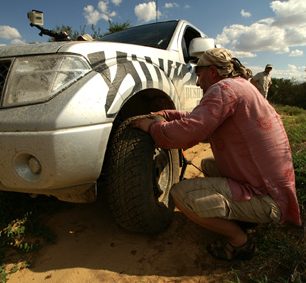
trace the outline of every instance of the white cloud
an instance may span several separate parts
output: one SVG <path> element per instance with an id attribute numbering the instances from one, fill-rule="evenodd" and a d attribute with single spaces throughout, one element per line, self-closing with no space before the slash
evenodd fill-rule
<path id="1" fill-rule="evenodd" d="M 292 46 L 306 46 L 306 0 L 289 0 L 287 1 L 272 1 L 270 5 L 272 10 L 275 14 L 275 16 L 270 18 L 262 19 L 248 26 L 235 24 L 224 28 L 221 34 L 217 35 L 217 43 L 222 45 L 232 50 L 247 52 L 269 51 L 277 53 L 289 53 Z"/>
<path id="2" fill-rule="evenodd" d="M 114 11 L 110 11 L 108 5 L 109 2 L 106 0 L 102 0 L 98 2 L 97 8 L 93 8 L 95 7 L 91 5 L 88 5 L 83 8 L 84 12 L 84 15 L 87 21 L 87 24 L 91 24 L 96 25 L 98 21 L 102 19 L 106 21 L 109 21 L 118 14 Z M 112 0 L 113 3 L 117 5 L 118 3 L 118 6 L 121 2 L 121 0 Z"/>
<path id="3" fill-rule="evenodd" d="M 112 3 L 117 6 L 119 6 L 122 2 L 122 0 L 112 0 Z"/>
<path id="4" fill-rule="evenodd" d="M 10 26 L 0 26 L 0 38 L 12 40 L 15 39 L 20 39 L 21 37 L 21 36 L 17 29 Z"/>
<path id="5" fill-rule="evenodd" d="M 242 9 L 240 13 L 242 17 L 247 18 L 252 16 L 250 12 L 248 12 L 243 9 Z"/>
<path id="6" fill-rule="evenodd" d="M 243 51 L 235 51 L 234 53 L 233 51 L 233 56 L 239 58 L 251 58 L 256 57 L 256 54 L 251 52 Z"/>
<path id="7" fill-rule="evenodd" d="M 292 50 L 289 55 L 289 56 L 294 57 L 302 56 L 303 55 L 303 51 L 298 49 L 294 49 L 296 50 Z"/>
<path id="8" fill-rule="evenodd" d="M 98 4 L 98 6 L 99 10 L 103 13 L 107 13 L 108 9 L 108 2 L 101 0 L 103 1 L 99 1 Z"/>
<path id="9" fill-rule="evenodd" d="M 275 24 L 281 26 L 282 26 L 291 25 L 289 26 L 296 25 L 305 24 L 306 16 L 306 2 L 303 0 L 289 0 L 287 1 L 272 1 L 270 5 L 272 9 L 275 13 Z"/>
<path id="10" fill-rule="evenodd" d="M 288 69 L 286 70 L 277 70 L 275 73 L 275 77 L 279 78 L 292 79 L 299 82 L 304 81 L 305 81 L 305 66 L 298 66 L 290 64 L 288 64 Z"/>
<path id="11" fill-rule="evenodd" d="M 156 6 L 155 1 L 151 1 L 146 3 L 141 3 L 135 6 L 134 11 L 134 12 L 136 16 L 139 21 L 143 21 L 147 22 L 156 19 Z M 159 17 L 161 16 L 161 12 L 159 10 L 157 16 Z"/>
<path id="12" fill-rule="evenodd" d="M 294 65 L 290 64 L 288 64 L 288 69 L 291 71 L 297 71 L 298 69 L 298 67 Z"/>
<path id="13" fill-rule="evenodd" d="M 177 3 L 173 2 L 167 2 L 166 4 L 165 2 L 165 8 L 167 9 L 180 7 L 179 6 Z"/>
<path id="14" fill-rule="evenodd" d="M 272 78 L 276 78 L 281 79 L 281 78 L 285 79 L 294 80 L 300 82 L 305 81 L 305 66 L 298 66 L 290 64 L 289 63 L 286 69 L 279 69 L 273 66 L 273 69 L 271 73 Z M 264 66 L 248 66 L 252 71 L 254 76 L 257 72 L 261 72 L 264 70 Z"/>
<path id="15" fill-rule="evenodd" d="M 229 46 L 228 48 L 232 50 L 252 52 L 264 51 L 283 52 L 289 52 L 288 46 L 284 43 L 285 31 L 277 27 L 272 27 L 260 22 L 257 22 L 249 26 L 237 25 L 233 25 L 229 27 L 225 27 L 220 35 L 217 36 L 216 40 L 218 44 L 225 46 Z"/>
<path id="16" fill-rule="evenodd" d="M 14 39 L 9 43 L 12 44 L 17 44 L 15 45 L 19 44 L 17 45 L 26 44 L 26 42 L 20 39 Z"/>
<path id="17" fill-rule="evenodd" d="M 187 9 L 191 8 L 192 7 L 188 4 L 185 4 L 184 8 Z"/>
<path id="18" fill-rule="evenodd" d="M 84 15 L 87 21 L 87 24 L 91 24 L 95 25 L 100 19 L 100 15 L 99 11 L 97 11 L 92 5 L 88 5 L 83 8 L 84 11 Z"/>

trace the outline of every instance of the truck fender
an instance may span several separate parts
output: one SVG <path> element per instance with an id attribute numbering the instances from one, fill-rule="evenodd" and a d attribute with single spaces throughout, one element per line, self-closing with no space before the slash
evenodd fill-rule
<path id="1" fill-rule="evenodd" d="M 95 62 L 91 62 L 95 71 L 99 72 L 108 86 L 105 110 L 107 117 L 114 117 L 119 111 L 123 102 L 127 100 L 132 96 L 142 90 L 151 88 L 158 89 L 167 94 L 173 101 L 177 109 L 181 109 L 179 96 L 178 93 L 184 84 L 190 80 L 194 79 L 187 66 L 181 63 L 157 58 L 145 57 L 145 59 L 139 58 L 134 54 L 128 56 L 127 53 L 117 52 L 116 60 L 117 64 L 108 65 L 104 52 L 100 52 L 100 60 L 96 60 Z"/>

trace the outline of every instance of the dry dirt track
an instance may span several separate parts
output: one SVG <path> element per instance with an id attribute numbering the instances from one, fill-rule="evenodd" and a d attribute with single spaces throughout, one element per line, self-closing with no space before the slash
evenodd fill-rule
<path id="1" fill-rule="evenodd" d="M 129 233 L 121 229 L 114 224 L 111 217 L 106 209 L 102 207 L 100 202 L 95 204 L 77 205 L 70 206 L 62 211 L 54 214 L 47 220 L 48 224 L 57 236 L 56 243 L 42 248 L 35 256 L 32 266 L 10 275 L 8 283 L 39 283 L 44 282 L 48 283 L 101 282 L 223 282 L 224 270 L 231 267 L 225 263 L 211 259 L 205 250 L 205 244 L 210 241 L 213 236 L 189 221 L 177 210 L 173 222 L 167 231 L 156 236 L 147 236 Z M 187 156 L 197 166 L 203 157 L 212 155 L 208 144 L 201 144 L 187 151 Z M 200 171 L 189 165 L 186 178 L 200 175 Z"/>

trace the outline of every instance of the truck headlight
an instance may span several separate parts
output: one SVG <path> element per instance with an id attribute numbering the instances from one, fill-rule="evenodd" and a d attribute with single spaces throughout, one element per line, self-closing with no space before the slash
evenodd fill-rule
<path id="1" fill-rule="evenodd" d="M 74 55 L 48 55 L 32 56 L 16 58 L 10 71 L 6 87 L 2 106 L 9 106 L 29 104 L 45 101 L 47 100 L 79 79 L 89 72 L 91 68 L 87 62 L 82 57 Z"/>

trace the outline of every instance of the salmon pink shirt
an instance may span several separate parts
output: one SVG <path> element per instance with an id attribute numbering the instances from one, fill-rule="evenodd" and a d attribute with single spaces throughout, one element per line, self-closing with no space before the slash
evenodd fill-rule
<path id="1" fill-rule="evenodd" d="M 295 186 L 295 178 L 289 142 L 280 117 L 275 110 L 250 82 L 240 77 L 238 78 L 226 78 L 212 85 L 207 91 L 197 107 L 191 113 L 172 110 L 162 111 L 167 122 L 154 122 L 150 127 L 149 131 L 157 146 L 163 148 L 188 148 L 203 141 L 209 141 L 219 170 L 223 176 L 227 178 L 234 200 L 239 201 L 249 200 L 253 196 L 260 196 L 269 195 L 278 205 L 281 211 L 281 223 L 288 222 L 300 225 L 301 221 Z"/>

